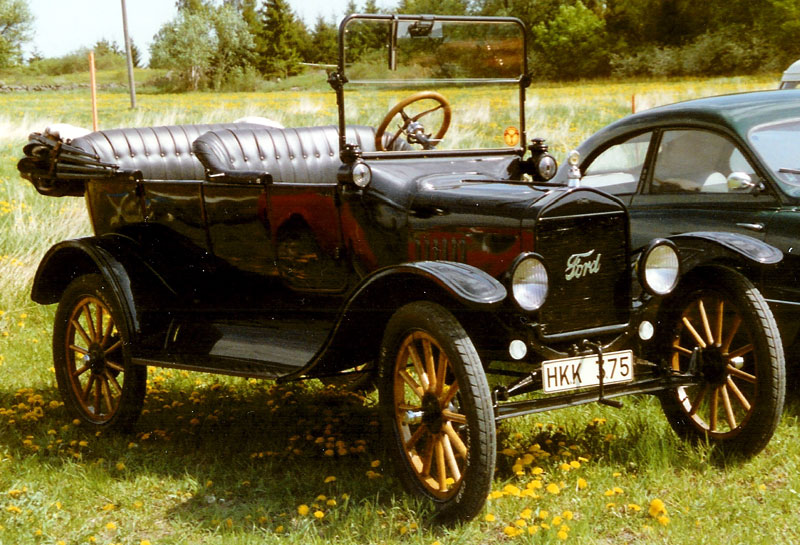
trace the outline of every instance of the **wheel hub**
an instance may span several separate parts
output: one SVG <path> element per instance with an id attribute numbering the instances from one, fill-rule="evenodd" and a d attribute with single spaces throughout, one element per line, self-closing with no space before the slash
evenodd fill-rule
<path id="1" fill-rule="evenodd" d="M 726 382 L 729 374 L 728 367 L 728 360 L 723 354 L 719 347 L 709 347 L 699 352 L 700 366 L 700 371 L 703 377 L 711 383 L 717 385 L 721 385 Z"/>
<path id="2" fill-rule="evenodd" d="M 422 409 L 423 413 L 422 420 L 431 432 L 435 434 L 440 432 L 444 421 L 443 422 L 442 410 L 440 406 L 439 401 L 435 395 L 431 393 L 426 393 L 422 399 Z"/>
<path id="3" fill-rule="evenodd" d="M 94 343 L 90 346 L 88 353 L 84 358 L 84 360 L 90 367 L 91 372 L 94 374 L 103 374 L 106 368 L 105 359 L 105 352 L 98 344 Z"/>

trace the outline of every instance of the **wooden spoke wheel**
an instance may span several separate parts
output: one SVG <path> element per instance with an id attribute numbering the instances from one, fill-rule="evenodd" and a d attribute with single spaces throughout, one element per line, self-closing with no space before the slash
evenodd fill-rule
<path id="1" fill-rule="evenodd" d="M 746 455 L 755 454 L 765 446 L 771 437 L 782 412 L 785 386 L 783 352 L 778 331 L 770 310 L 758 291 L 747 279 L 735 271 L 724 269 L 707 275 L 699 282 L 681 292 L 672 302 L 673 310 L 671 319 L 672 329 L 669 361 L 673 372 L 696 374 L 701 381 L 696 385 L 678 388 L 663 398 L 663 405 L 671 423 L 678 433 L 689 438 L 709 439 Z"/>
<path id="2" fill-rule="evenodd" d="M 82 421 L 102 428 L 127 426 L 137 418 L 141 410 L 146 384 L 146 367 L 132 365 L 129 360 L 126 344 L 127 334 L 122 327 L 116 306 L 109 301 L 108 291 L 99 275 L 88 275 L 77 278 L 70 284 L 64 294 L 57 310 L 53 343 L 54 362 L 58 384 L 66 405 Z"/>
<path id="3" fill-rule="evenodd" d="M 443 114 L 441 124 L 432 139 L 434 141 L 432 147 L 445 136 L 450 124 L 452 112 L 450 104 L 444 96 L 434 91 L 423 91 L 403 99 L 388 112 L 381 122 L 376 131 L 375 138 L 376 151 L 382 151 L 394 149 L 395 142 L 409 127 L 413 123 L 417 123 L 420 119 L 441 109 Z M 405 112 L 407 107 L 416 102 L 425 100 L 437 102 L 439 104 L 414 115 L 410 115 Z M 384 143 L 384 135 L 391 122 L 399 114 L 403 120 L 397 131 Z"/>
<path id="4" fill-rule="evenodd" d="M 385 332 L 381 368 L 381 408 L 387 428 L 391 430 L 394 447 L 392 453 L 404 483 L 412 493 L 431 499 L 437 507 L 440 522 L 468 520 L 480 511 L 490 490 L 496 451 L 494 418 L 488 386 L 478 355 L 462 327 L 449 311 L 433 303 L 419 302 L 404 306 L 393 316 Z"/>

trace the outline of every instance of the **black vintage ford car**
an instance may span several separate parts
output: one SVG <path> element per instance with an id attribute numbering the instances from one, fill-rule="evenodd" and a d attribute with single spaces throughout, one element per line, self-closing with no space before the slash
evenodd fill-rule
<path id="1" fill-rule="evenodd" d="M 174 126 L 102 130 L 69 141 L 33 133 L 18 168 L 45 196 L 84 196 L 96 235 L 57 244 L 43 257 L 31 297 L 44 305 L 58 302 L 53 345 L 56 375 L 65 402 L 81 420 L 102 429 L 129 426 L 141 411 L 148 365 L 289 381 L 310 378 L 378 386 L 384 427 L 398 473 L 411 491 L 433 501 L 443 522 L 473 517 L 482 507 L 492 484 L 498 420 L 590 402 L 621 406 L 615 398 L 631 393 L 658 393 L 674 429 L 690 438 L 706 438 L 749 456 L 766 446 L 782 413 L 785 368 L 779 337 L 767 304 L 739 269 L 758 269 L 781 260 L 781 253 L 758 241 L 732 234 L 697 233 L 650 241 L 643 248 L 630 248 L 628 211 L 618 198 L 594 189 L 547 185 L 557 166 L 540 139 L 527 144 L 524 109 L 528 78 L 523 25 L 518 19 L 356 14 L 341 23 L 339 68 L 328 77 L 339 102 L 337 125 L 280 129 L 248 124 Z M 467 91 L 486 96 L 478 111 L 457 104 Z M 702 293 L 713 295 L 687 311 L 684 302 Z"/>

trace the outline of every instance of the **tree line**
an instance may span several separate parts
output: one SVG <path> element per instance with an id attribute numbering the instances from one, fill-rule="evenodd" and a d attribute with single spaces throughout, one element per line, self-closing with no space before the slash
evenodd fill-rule
<path id="1" fill-rule="evenodd" d="M 361 5 L 351 0 L 342 16 L 352 13 L 431 13 L 457 15 L 495 15 L 520 17 L 526 25 L 529 39 L 529 69 L 537 80 L 565 80 L 583 78 L 648 76 L 653 77 L 727 75 L 780 71 L 800 56 L 800 3 L 796 0 L 627 0 L 400 0 L 391 8 L 379 9 L 375 0 L 366 0 Z M 300 73 L 305 64 L 334 64 L 337 60 L 337 22 L 320 17 L 309 27 L 293 12 L 289 0 L 177 0 L 178 14 L 158 31 L 150 47 L 150 67 L 167 69 L 164 85 L 173 89 L 249 89 L 265 79 L 283 78 Z M 21 63 L 21 43 L 29 37 L 32 20 L 24 0 L 0 0 L 0 67 Z M 120 49 L 106 42 L 108 57 L 123 55 Z"/>

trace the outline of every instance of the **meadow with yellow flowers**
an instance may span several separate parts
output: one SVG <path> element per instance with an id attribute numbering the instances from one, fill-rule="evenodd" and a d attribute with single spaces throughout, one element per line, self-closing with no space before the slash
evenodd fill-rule
<path id="1" fill-rule="evenodd" d="M 42 197 L 18 175 L 15 166 L 28 133 L 54 122 L 91 126 L 88 92 L 9 93 L 0 97 L 0 507 L 0 544 L 156 544 L 349 543 L 475 544 L 480 543 L 800 543 L 800 403 L 793 392 L 778 431 L 766 450 L 750 461 L 723 459 L 706 446 L 688 446 L 675 437 L 653 397 L 628 398 L 622 410 L 591 405 L 507 421 L 501 426 L 497 470 L 486 508 L 476 520 L 450 529 L 431 525 L 428 507 L 405 495 L 383 453 L 374 397 L 344 393 L 315 383 L 286 385 L 170 370 L 150 370 L 144 412 L 131 435 L 94 433 L 70 418 L 59 397 L 52 368 L 50 341 L 54 308 L 37 306 L 28 299 L 32 277 L 44 252 L 57 241 L 92 233 L 82 199 Z M 773 78 L 724 79 L 533 86 L 528 93 L 528 132 L 547 139 L 557 159 L 595 130 L 629 112 L 634 97 L 638 109 L 692 97 L 776 86 Z M 267 116 L 290 126 L 336 123 L 336 110 L 332 92 L 288 90 L 264 94 L 140 94 L 138 110 L 129 110 L 127 93 L 100 93 L 99 121 L 102 128 L 232 120 L 247 115 Z M 488 99 L 479 88 L 458 97 L 464 113 Z"/>

